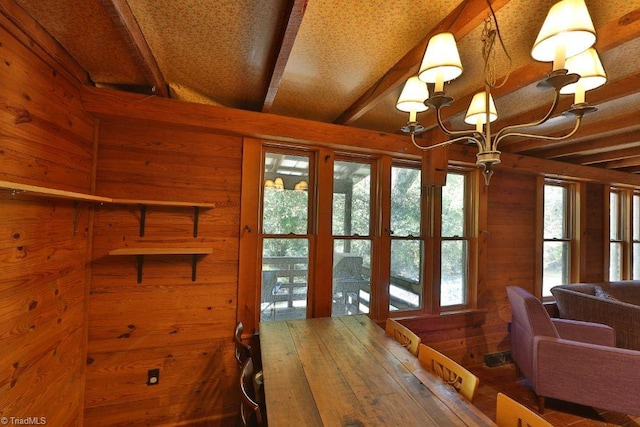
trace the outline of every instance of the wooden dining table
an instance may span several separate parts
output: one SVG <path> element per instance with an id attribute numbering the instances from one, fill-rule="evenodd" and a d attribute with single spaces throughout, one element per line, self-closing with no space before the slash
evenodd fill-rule
<path id="1" fill-rule="evenodd" d="M 324 318 L 304 319 L 260 323 L 260 340 L 267 418 L 270 427 L 291 426 L 495 426 L 492 420 L 457 393 L 452 387 L 421 367 L 417 358 L 393 339 L 386 336 L 384 330 L 365 315 Z"/>

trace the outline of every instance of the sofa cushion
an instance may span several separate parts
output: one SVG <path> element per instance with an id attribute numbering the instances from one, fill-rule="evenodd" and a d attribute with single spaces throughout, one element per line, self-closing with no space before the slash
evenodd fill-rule
<path id="1" fill-rule="evenodd" d="M 597 297 L 611 300 L 616 301 L 618 301 L 618 299 L 614 297 L 606 291 L 600 286 L 595 284 L 594 289 L 594 295 Z"/>
<path id="2" fill-rule="evenodd" d="M 629 280 L 627 281 L 620 281 L 597 283 L 606 291 L 619 300 L 634 305 L 640 306 L 640 281 L 636 280 Z"/>
<path id="3" fill-rule="evenodd" d="M 617 282 L 581 283 L 554 286 L 551 291 L 555 298 L 560 318 L 586 321 L 605 324 L 614 328 L 616 332 L 616 346 L 630 349 L 640 350 L 640 305 L 631 303 L 638 297 L 640 289 L 640 281 L 621 281 Z M 603 292 L 596 291 L 596 287 L 600 287 Z M 605 297 L 604 293 L 609 294 L 612 298 Z M 599 297 L 596 292 L 600 293 Z"/>

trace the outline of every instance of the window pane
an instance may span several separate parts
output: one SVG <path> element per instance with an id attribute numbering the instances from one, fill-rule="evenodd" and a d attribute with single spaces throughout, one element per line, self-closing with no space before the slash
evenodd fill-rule
<path id="1" fill-rule="evenodd" d="M 545 241 L 543 251 L 543 283 L 542 296 L 552 296 L 550 289 L 554 286 L 569 283 L 569 242 L 557 241 Z"/>
<path id="2" fill-rule="evenodd" d="M 412 236 L 416 237 L 420 236 L 421 188 L 420 169 L 401 167 L 392 167 L 391 192 L 391 228 L 393 236 Z"/>
<path id="3" fill-rule="evenodd" d="M 610 265 L 609 280 L 614 281 L 621 280 L 621 267 L 622 257 L 621 259 L 622 244 L 619 242 L 610 242 Z"/>
<path id="4" fill-rule="evenodd" d="M 371 244 L 370 240 L 354 240 L 338 239 L 334 241 L 333 268 L 333 293 L 332 316 L 351 315 L 369 312 L 370 298 Z"/>
<path id="5" fill-rule="evenodd" d="M 640 195 L 633 195 L 633 241 L 640 241 Z"/>
<path id="6" fill-rule="evenodd" d="M 442 237 L 452 237 L 457 236 L 461 237 L 465 235 L 465 181 L 465 176 L 461 174 L 447 173 L 446 184 L 442 189 Z"/>
<path id="7" fill-rule="evenodd" d="M 308 193 L 307 189 L 309 180 L 309 157 L 277 153 L 265 153 L 265 160 L 263 208 L 263 234 L 307 234 L 308 225 Z"/>
<path id="8" fill-rule="evenodd" d="M 334 166 L 333 199 L 333 235 L 350 236 L 356 235 L 365 236 L 370 236 L 370 212 L 371 186 L 370 182 L 371 168 L 369 164 L 341 161 L 335 161 Z"/>
<path id="9" fill-rule="evenodd" d="M 567 237 L 567 188 L 563 186 L 551 185 L 544 185 L 544 239 L 562 239 Z"/>
<path id="10" fill-rule="evenodd" d="M 278 320 L 300 318 L 306 318 L 307 295 L 308 285 L 308 239 L 276 239 L 268 238 L 263 240 L 262 276 L 261 299 L 261 321 Z"/>
<path id="11" fill-rule="evenodd" d="M 391 277 L 389 293 L 390 293 L 389 311 L 394 311 L 415 310 L 422 307 L 422 296 L 423 292 L 421 276 L 422 245 L 419 240 L 392 240 L 391 245 Z"/>
<path id="12" fill-rule="evenodd" d="M 466 303 L 466 281 L 467 249 L 467 245 L 466 241 L 461 241 L 443 241 L 441 247 L 442 252 L 441 267 L 441 306 L 457 305 Z M 449 185 L 449 177 L 447 177 L 447 185 Z"/>
<path id="13" fill-rule="evenodd" d="M 610 240 L 621 240 L 620 225 L 620 195 L 615 192 L 610 192 Z"/>
<path id="14" fill-rule="evenodd" d="M 635 280 L 639 280 L 640 278 L 640 243 L 634 243 L 633 246 L 633 275 L 632 279 Z"/>

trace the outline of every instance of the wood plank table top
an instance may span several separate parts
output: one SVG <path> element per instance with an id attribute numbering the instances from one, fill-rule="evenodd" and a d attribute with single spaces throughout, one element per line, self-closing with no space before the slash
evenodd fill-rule
<path id="1" fill-rule="evenodd" d="M 385 335 L 384 330 L 365 315 L 266 322 L 260 323 L 260 338 L 268 422 L 270 427 L 293 426 L 496 426 L 490 419 L 437 377 L 420 367 L 419 361 L 401 345 Z"/>

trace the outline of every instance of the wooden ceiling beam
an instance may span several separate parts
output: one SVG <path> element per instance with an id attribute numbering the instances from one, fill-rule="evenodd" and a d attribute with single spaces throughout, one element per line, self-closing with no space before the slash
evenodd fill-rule
<path id="1" fill-rule="evenodd" d="M 262 106 L 262 112 L 269 113 L 271 109 L 281 83 L 284 72 L 302 21 L 307 6 L 308 0 L 289 0 L 284 16 L 283 22 L 287 22 L 285 23 L 277 41 L 273 56 L 270 76 Z"/>
<path id="2" fill-rule="evenodd" d="M 583 165 L 590 165 L 640 156 L 640 139 L 637 139 L 635 143 L 630 143 L 625 145 L 626 148 L 612 149 L 609 151 L 594 154 L 574 156 L 563 159 L 563 161 L 566 161 Z"/>
<path id="3" fill-rule="evenodd" d="M 603 163 L 598 166 L 612 170 L 623 168 L 640 166 L 640 154 L 639 156 L 622 159 L 615 160 Z"/>
<path id="4" fill-rule="evenodd" d="M 495 166 L 492 181 L 499 179 L 501 171 L 511 171 L 515 173 L 523 173 L 544 176 L 554 178 L 574 179 L 583 181 L 640 186 L 640 175 L 623 172 L 615 170 L 557 161 L 526 156 L 518 154 L 501 153 L 501 163 Z M 474 158 L 477 150 L 473 145 L 450 145 L 449 159 L 456 162 L 468 162 Z"/>
<path id="5" fill-rule="evenodd" d="M 146 79 L 152 86 L 152 90 L 155 95 L 166 97 L 170 97 L 168 86 L 154 56 L 151 51 L 130 7 L 126 0 L 100 0 L 103 6 L 123 38 L 132 51 L 134 57 L 142 68 Z"/>
<path id="6" fill-rule="evenodd" d="M 490 12 L 486 0 L 468 0 L 461 3 L 435 27 L 415 46 L 389 70 L 354 103 L 341 114 L 333 123 L 337 124 L 350 125 L 375 106 L 378 102 L 403 84 L 408 78 L 417 73 L 429 40 L 432 36 L 445 31 L 452 32 L 457 39 L 461 39 L 484 21 Z M 495 0 L 491 2 L 495 12 L 507 4 L 510 0 Z"/>
<path id="7" fill-rule="evenodd" d="M 639 174 L 640 172 L 640 166 L 635 166 L 637 167 L 633 167 L 621 168 L 616 171 L 622 172 L 625 172 L 631 174 Z"/>
<path id="8" fill-rule="evenodd" d="M 605 136 L 584 141 L 577 141 L 571 144 L 547 149 L 536 152 L 536 157 L 551 159 L 552 158 L 562 158 L 595 155 L 600 155 L 617 147 L 620 149 L 627 148 L 630 143 L 634 145 L 640 142 L 640 129 L 634 129 L 629 132 Z"/>
<path id="9" fill-rule="evenodd" d="M 638 120 L 638 114 L 635 110 L 629 113 L 614 117 L 610 117 L 599 121 L 582 124 L 576 134 L 569 139 L 557 142 L 553 142 L 528 139 L 510 142 L 506 141 L 502 148 L 506 151 L 513 153 L 521 153 L 529 155 L 534 153 L 545 152 L 550 149 L 557 150 L 551 154 L 555 157 L 567 156 L 576 154 L 575 147 L 570 146 L 591 139 L 594 135 L 605 134 L 611 134 L 610 139 L 617 136 L 612 133 L 623 133 L 623 129 L 631 130 L 640 127 Z M 552 134 L 558 136 L 566 132 Z M 541 155 L 546 158 L 546 153 Z"/>

